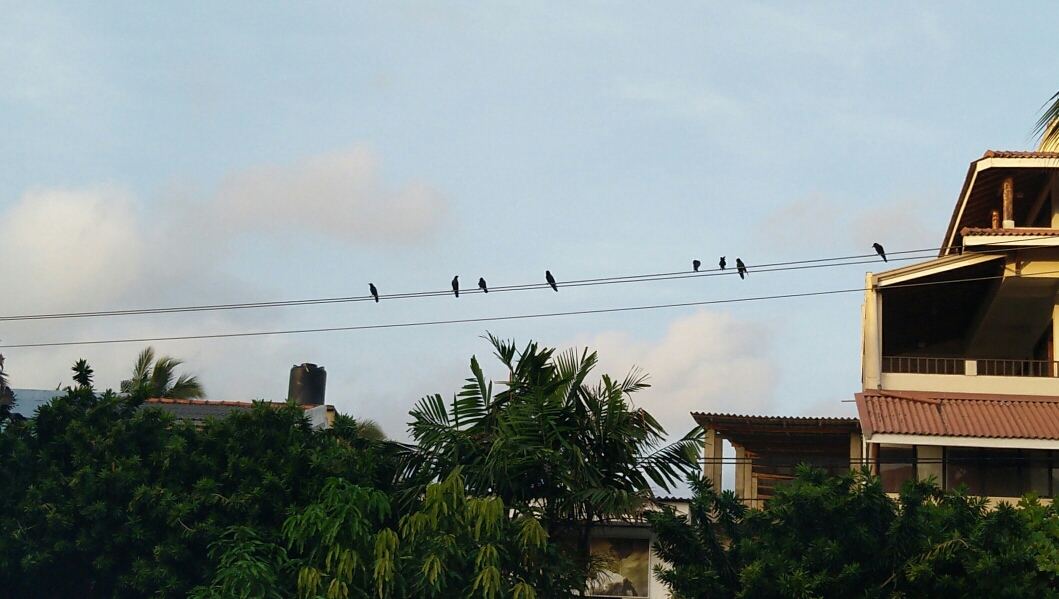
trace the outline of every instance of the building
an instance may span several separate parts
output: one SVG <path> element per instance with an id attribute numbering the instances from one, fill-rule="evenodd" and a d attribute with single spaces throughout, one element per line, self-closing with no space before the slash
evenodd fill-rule
<path id="1" fill-rule="evenodd" d="M 721 480 L 722 442 L 728 440 L 736 451 L 735 491 L 750 505 L 761 505 L 792 473 L 797 464 L 806 462 L 835 472 L 868 464 L 890 492 L 897 492 L 905 479 L 933 477 L 944 489 L 965 485 L 971 494 L 1009 502 L 1031 491 L 1047 499 L 1059 493 L 1059 334 L 1059 152 L 989 152 L 971 164 L 936 259 L 875 274 L 867 272 L 862 317 L 862 389 L 855 396 L 859 419 L 805 418 L 692 414 L 706 432 L 704 473 L 716 482 Z"/>
<path id="2" fill-rule="evenodd" d="M 335 407 L 324 403 L 326 383 L 326 373 L 323 367 L 308 363 L 291 367 L 288 397 L 304 409 L 313 428 L 330 428 L 333 424 L 336 413 Z M 246 412 L 252 409 L 254 401 L 223 401 L 200 399 L 150 398 L 141 405 L 141 409 L 158 408 L 171 413 L 178 418 L 191 421 L 198 426 L 210 418 L 223 418 L 234 412 Z M 12 413 L 31 419 L 38 409 L 55 398 L 64 395 L 65 391 L 55 390 L 12 389 Z M 283 407 L 286 402 L 265 402 L 272 407 Z"/>
<path id="3" fill-rule="evenodd" d="M 971 164 L 936 259 L 867 276 L 863 312 L 862 392 L 855 395 L 868 457 L 889 491 L 895 491 L 905 478 L 933 476 L 946 489 L 965 484 L 971 494 L 1011 499 L 1032 491 L 1049 498 L 1058 490 L 1053 467 L 1059 467 L 1059 370 L 1055 353 L 1059 336 L 1059 152 L 989 152 Z"/>
<path id="4" fill-rule="evenodd" d="M 705 432 L 704 473 L 718 488 L 722 482 L 723 441 L 728 441 L 735 450 L 735 471 L 734 492 L 752 507 L 760 507 L 762 503 L 773 496 L 776 486 L 794 478 L 798 464 L 807 463 L 835 474 L 861 467 L 863 443 L 860 422 L 855 418 L 750 416 L 723 414 L 692 413 L 693 418 Z"/>

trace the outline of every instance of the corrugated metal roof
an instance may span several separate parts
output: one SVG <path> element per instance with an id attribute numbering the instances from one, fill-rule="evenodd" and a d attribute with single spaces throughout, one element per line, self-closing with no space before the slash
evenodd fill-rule
<path id="1" fill-rule="evenodd" d="M 785 431 L 822 432 L 855 432 L 860 430 L 860 424 L 857 418 L 839 417 L 810 417 L 764 416 L 691 412 L 691 415 L 700 426 L 719 430 L 746 430 L 753 429 L 761 431 L 770 430 Z"/>
<path id="2" fill-rule="evenodd" d="M 881 391 L 856 394 L 857 406 L 863 428 L 869 434 L 881 433 L 989 438 L 1059 440 L 1059 398 L 1053 397 Z"/>

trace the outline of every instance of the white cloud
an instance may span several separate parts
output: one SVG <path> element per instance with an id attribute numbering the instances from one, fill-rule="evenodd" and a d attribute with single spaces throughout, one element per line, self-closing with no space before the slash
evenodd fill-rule
<path id="1" fill-rule="evenodd" d="M 701 310 L 673 321 L 662 338 L 654 342 L 636 339 L 624 332 L 609 332 L 576 339 L 572 344 L 598 352 L 600 360 L 599 372 L 622 378 L 635 365 L 649 375 L 650 388 L 634 396 L 635 403 L 651 412 L 673 437 L 681 435 L 695 425 L 689 414 L 694 411 L 751 414 L 768 413 L 778 377 L 778 369 L 769 356 L 769 334 L 766 327 L 734 317 L 731 313 Z"/>
<path id="2" fill-rule="evenodd" d="M 366 241 L 419 242 L 430 238 L 438 231 L 448 212 L 448 202 L 440 192 L 421 180 L 408 181 L 401 189 L 390 189 L 381 181 L 378 157 L 366 146 L 358 145 L 350 149 L 313 156 L 288 165 L 263 165 L 230 175 L 223 180 L 209 207 L 232 232 L 255 230 L 298 230 L 326 235 L 345 241 Z"/>
<path id="3" fill-rule="evenodd" d="M 114 298 L 143 275 L 143 240 L 139 233 L 138 218 L 132 205 L 124 194 L 112 189 L 75 190 L 34 190 L 26 193 L 16 205 L 4 212 L 0 221 L 0 278 L 7 293 L 0 294 L 0 305 L 5 313 L 73 305 L 92 306 Z"/>

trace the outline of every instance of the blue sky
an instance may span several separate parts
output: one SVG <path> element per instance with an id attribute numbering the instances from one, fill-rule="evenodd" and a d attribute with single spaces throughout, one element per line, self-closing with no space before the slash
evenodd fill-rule
<path id="1" fill-rule="evenodd" d="M 0 40 L 0 315 L 365 294 L 370 280 L 384 293 L 445 289 L 454 274 L 469 288 L 482 275 L 494 286 L 541 281 L 544 270 L 573 279 L 681 270 L 695 257 L 712 267 L 720 255 L 761 263 L 865 253 L 876 240 L 892 251 L 938 246 L 968 164 L 988 149 L 1031 149 L 1030 131 L 1042 104 L 1059 88 L 1050 4 L 942 3 L 620 3 L 232 3 L 183 5 L 4 3 Z M 157 351 L 184 358 L 215 399 L 282 398 L 290 365 L 311 360 L 328 368 L 328 400 L 356 416 L 375 418 L 391 435 L 403 436 L 408 408 L 423 394 L 455 392 L 473 355 L 489 355 L 483 334 L 600 350 L 603 370 L 622 376 L 633 364 L 645 368 L 655 386 L 636 399 L 678 434 L 693 426 L 688 410 L 786 414 L 852 414 L 851 395 L 859 389 L 861 295 L 510 322 L 233 340 L 155 343 Z M 862 286 L 865 265 L 796 273 L 768 273 L 574 289 L 194 315 L 0 324 L 4 344 L 389 323 L 744 297 Z M 3 349 L 15 387 L 55 388 L 78 357 L 88 358 L 103 386 L 117 386 L 143 345 Z"/>

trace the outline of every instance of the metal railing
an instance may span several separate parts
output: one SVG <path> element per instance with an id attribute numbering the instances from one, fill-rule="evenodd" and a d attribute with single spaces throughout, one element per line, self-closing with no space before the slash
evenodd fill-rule
<path id="1" fill-rule="evenodd" d="M 965 374 L 965 360 L 961 358 L 908 357 L 882 357 L 882 372 L 887 373 L 939 374 Z"/>
<path id="2" fill-rule="evenodd" d="M 981 376 L 1007 376 L 1030 377 L 1059 377 L 1059 362 L 1052 361 L 1032 360 L 978 359 L 977 364 L 977 374 Z"/>
<path id="3" fill-rule="evenodd" d="M 981 376 L 1037 377 L 1050 378 L 1059 378 L 1059 362 L 1043 360 L 1003 359 L 977 359 L 893 356 L 884 356 L 882 360 L 882 373 L 962 375 L 967 374 L 967 363 L 972 361 L 975 368 L 974 373 Z"/>

